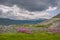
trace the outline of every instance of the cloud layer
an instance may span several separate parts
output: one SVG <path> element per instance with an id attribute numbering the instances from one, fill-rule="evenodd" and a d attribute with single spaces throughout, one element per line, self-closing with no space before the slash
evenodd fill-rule
<path id="1" fill-rule="evenodd" d="M 32 12 L 31 12 L 27 10 L 22 9 L 15 5 L 11 7 L 3 5 L 0 5 L 0 18 L 8 18 L 13 19 L 24 20 L 29 19 L 33 19 L 46 18 L 51 18 L 49 16 L 51 15 L 45 11 L 39 12 L 40 11 Z M 37 15 L 37 13 L 38 13 L 38 14 Z"/>
<path id="2" fill-rule="evenodd" d="M 60 0 L 0 0 L 0 18 L 6 18 L 15 19 L 24 20 L 29 19 L 33 19 L 46 18 L 51 18 L 52 16 L 52 14 L 48 13 L 55 10 L 60 9 Z"/>
<path id="3" fill-rule="evenodd" d="M 18 6 L 27 10 L 32 11 L 41 11 L 45 10 L 50 6 L 55 7 L 56 5 L 59 9 L 60 7 L 60 0 L 0 0 L 0 4 L 9 5 L 7 6 L 12 6 L 16 4 Z"/>

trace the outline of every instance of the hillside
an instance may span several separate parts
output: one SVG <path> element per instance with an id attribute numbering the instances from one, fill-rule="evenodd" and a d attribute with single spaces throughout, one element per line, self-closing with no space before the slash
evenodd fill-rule
<path id="1" fill-rule="evenodd" d="M 52 18 L 60 18 L 60 14 L 59 14 L 54 17 Z"/>
<path id="2" fill-rule="evenodd" d="M 59 14 L 54 17 L 48 20 L 44 21 L 38 24 L 47 25 L 51 24 L 51 27 L 59 27 L 60 25 L 60 14 Z"/>

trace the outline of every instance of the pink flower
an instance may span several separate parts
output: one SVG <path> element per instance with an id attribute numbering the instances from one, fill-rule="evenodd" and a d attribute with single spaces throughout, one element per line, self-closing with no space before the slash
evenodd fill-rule
<path id="1" fill-rule="evenodd" d="M 21 27 L 17 29 L 18 32 L 22 32 L 31 34 L 32 33 L 31 30 L 30 30 L 27 28 L 26 28 Z"/>
<path id="2" fill-rule="evenodd" d="M 21 27 L 16 30 L 20 32 L 21 32 L 25 30 L 23 27 Z"/>
<path id="3" fill-rule="evenodd" d="M 49 31 L 56 33 L 60 33 L 60 30 L 56 29 L 57 28 L 48 29 L 51 30 Z"/>

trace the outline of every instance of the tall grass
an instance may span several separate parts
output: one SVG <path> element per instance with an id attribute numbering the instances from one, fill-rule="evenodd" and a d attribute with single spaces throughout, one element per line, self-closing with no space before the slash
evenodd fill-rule
<path id="1" fill-rule="evenodd" d="M 4 34 L 0 34 L 0 40 L 60 40 L 60 34 L 58 34 L 50 33 L 50 34 L 46 32 L 40 32 L 42 33 L 37 32 L 37 33 L 30 34 L 20 33 L 10 33 Z"/>

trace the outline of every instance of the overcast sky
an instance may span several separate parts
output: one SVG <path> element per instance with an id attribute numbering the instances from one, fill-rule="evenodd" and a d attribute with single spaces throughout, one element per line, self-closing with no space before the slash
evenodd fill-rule
<path id="1" fill-rule="evenodd" d="M 60 13 L 60 0 L 0 0 L 0 18 L 5 18 L 16 19 L 21 20 L 34 19 L 47 18 L 48 19 Z"/>

